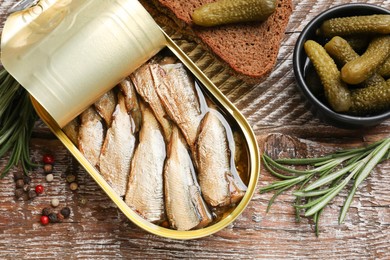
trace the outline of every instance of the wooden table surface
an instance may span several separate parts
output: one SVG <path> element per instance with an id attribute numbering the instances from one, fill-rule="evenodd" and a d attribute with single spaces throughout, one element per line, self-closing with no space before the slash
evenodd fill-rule
<path id="1" fill-rule="evenodd" d="M 165 259 L 169 258 L 270 259 L 289 258 L 293 259 L 312 258 L 351 259 L 361 258 L 370 259 L 390 259 L 390 160 L 378 166 L 358 190 L 344 224 L 338 225 L 338 214 L 347 193 L 343 192 L 324 210 L 320 224 L 320 236 L 316 237 L 313 232 L 313 223 L 304 217 L 300 223 L 296 222 L 292 204 L 294 199 L 290 191 L 279 197 L 270 212 L 266 214 L 266 206 L 272 194 L 260 195 L 257 191 L 244 213 L 234 223 L 216 234 L 201 239 L 189 241 L 179 241 L 162 238 L 143 231 L 128 220 L 63 146 L 42 123 L 38 123 L 34 131 L 31 147 L 33 159 L 40 160 L 43 154 L 49 153 L 55 155 L 54 182 L 47 183 L 41 168 L 31 172 L 33 184 L 43 184 L 46 192 L 32 201 L 17 201 L 14 196 L 15 186 L 12 176 L 17 169 L 13 169 L 8 176 L 0 180 L 0 259 L 28 259 L 33 258 L 82 259 L 152 258 Z M 219 84 L 220 89 L 241 111 L 254 129 L 261 151 L 276 152 L 287 151 L 309 156 L 321 155 L 338 149 L 360 146 L 389 136 L 390 120 L 372 128 L 361 130 L 348 130 L 335 127 L 319 121 L 309 110 L 297 89 L 292 68 L 292 58 L 294 45 L 301 30 L 316 14 L 342 3 L 363 1 L 313 0 L 293 0 L 294 9 L 284 37 L 275 68 L 266 81 L 255 86 L 240 84 Z M 62 223 L 43 226 L 38 222 L 42 208 L 50 206 L 52 198 L 60 199 L 60 207 L 67 206 L 73 211 L 71 217 Z M 0 4 L 0 29 L 6 17 L 6 11 L 17 0 L 2 0 Z M 69 172 L 76 174 L 79 187 L 78 191 L 71 191 L 64 177 Z M 258 188 L 275 180 L 262 168 Z M 374 0 L 367 2 L 390 8 L 389 0 Z M 0 169 L 6 164 L 7 157 L 0 160 Z"/>

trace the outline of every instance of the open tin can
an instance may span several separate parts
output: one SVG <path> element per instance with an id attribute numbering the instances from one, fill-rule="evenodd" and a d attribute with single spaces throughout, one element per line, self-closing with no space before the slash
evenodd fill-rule
<path id="1" fill-rule="evenodd" d="M 42 0 L 27 9 L 13 13 L 7 20 L 3 31 L 1 47 L 2 51 L 1 60 L 6 70 L 30 93 L 33 104 L 39 116 L 127 217 L 138 226 L 151 233 L 164 237 L 176 239 L 193 239 L 210 235 L 222 229 L 234 221 L 244 210 L 254 194 L 260 171 L 259 151 L 254 133 L 246 120 L 233 104 L 228 100 L 208 78 L 164 32 L 141 5 L 136 0 L 92 0 L 79 1 L 65 0 Z M 206 224 L 180 231 L 171 209 L 164 208 L 163 215 L 167 221 L 151 221 L 135 206 L 127 202 L 127 194 L 131 193 L 130 176 L 126 182 L 126 195 L 120 193 L 105 176 L 99 163 L 92 163 L 80 146 L 80 135 L 76 141 L 64 130 L 69 124 L 79 118 L 99 100 L 101 96 L 113 91 L 118 97 L 123 96 L 118 86 L 126 79 L 131 82 L 135 73 L 142 67 L 155 65 L 159 68 L 164 68 L 167 63 L 181 64 L 189 76 L 201 107 L 196 142 L 190 143 L 186 137 L 185 129 L 172 112 L 169 120 L 183 135 L 196 173 L 193 185 L 199 188 L 195 193 L 203 195 L 202 202 L 211 218 Z M 243 191 L 241 196 L 226 203 L 215 204 L 206 198 L 206 191 L 202 189 L 202 182 L 213 185 L 213 179 L 204 180 L 200 176 L 202 166 L 198 159 L 203 155 L 200 146 L 201 125 L 211 110 L 215 110 L 222 125 L 226 141 L 226 153 L 231 173 L 227 174 L 225 179 L 229 193 L 236 197 L 237 190 Z M 167 203 L 168 189 L 166 170 L 169 152 L 167 148 L 167 153 L 161 173 L 163 197 L 163 203 Z M 135 138 L 134 154 L 129 163 L 129 175 L 133 174 L 133 161 L 142 140 L 135 130 L 133 117 L 131 130 Z M 143 105 L 154 108 L 148 99 L 141 95 L 136 86 L 137 97 Z M 112 126 L 109 122 L 103 126 L 105 140 Z M 166 103 L 177 103 L 180 108 L 187 100 L 171 101 Z M 156 93 L 160 95 L 158 91 L 161 86 L 155 83 Z M 177 198 L 169 203 L 180 204 Z M 167 147 L 170 139 L 164 138 Z M 228 178 L 240 180 L 229 182 Z M 150 154 L 155 149 L 150 146 Z M 239 187 L 241 182 L 245 188 Z M 214 192 L 212 187 L 207 190 Z M 215 186 L 219 180 L 215 179 Z M 162 73 L 168 72 L 162 69 Z"/>

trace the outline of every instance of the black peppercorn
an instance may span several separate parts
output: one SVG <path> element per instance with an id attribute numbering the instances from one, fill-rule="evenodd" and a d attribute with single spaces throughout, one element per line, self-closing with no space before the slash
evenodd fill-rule
<path id="1" fill-rule="evenodd" d="M 51 164 L 45 164 L 43 167 L 45 175 L 46 174 L 48 174 L 52 172 L 53 170 L 53 165 Z"/>
<path id="2" fill-rule="evenodd" d="M 19 189 L 21 188 L 15 190 L 15 195 L 17 199 L 21 198 L 24 194 L 24 193 L 23 189 Z"/>
<path id="3" fill-rule="evenodd" d="M 69 207 L 66 207 L 62 208 L 60 212 L 64 217 L 64 218 L 68 218 L 70 216 L 70 212 L 71 212 Z"/>
<path id="4" fill-rule="evenodd" d="M 58 222 L 62 222 L 63 221 L 65 217 L 60 213 L 57 213 L 57 220 Z"/>
<path id="5" fill-rule="evenodd" d="M 50 213 L 48 216 L 50 223 L 54 223 L 58 222 L 57 214 L 54 213 Z"/>
<path id="6" fill-rule="evenodd" d="M 76 180 L 76 176 L 72 174 L 70 174 L 66 176 L 66 179 L 68 183 L 71 183 L 75 181 Z"/>
<path id="7" fill-rule="evenodd" d="M 24 179 L 18 179 L 16 182 L 16 188 L 23 188 L 23 187 L 25 184 L 23 180 Z"/>
<path id="8" fill-rule="evenodd" d="M 23 179 L 24 175 L 22 172 L 15 172 L 13 176 L 14 176 L 14 180 L 15 182 L 20 179 Z"/>
<path id="9" fill-rule="evenodd" d="M 23 178 L 23 179 L 25 183 L 26 184 L 30 184 L 31 182 L 31 177 L 25 175 Z"/>
<path id="10" fill-rule="evenodd" d="M 33 198 L 37 197 L 37 192 L 36 194 L 35 190 L 30 190 L 28 193 L 28 198 L 31 199 L 35 199 Z"/>
<path id="11" fill-rule="evenodd" d="M 51 212 L 50 208 L 45 207 L 44 209 L 43 207 L 42 214 L 44 216 L 49 216 L 49 215 Z"/>
<path id="12" fill-rule="evenodd" d="M 30 191 L 30 185 L 29 184 L 25 184 L 23 187 L 23 190 L 26 192 Z"/>

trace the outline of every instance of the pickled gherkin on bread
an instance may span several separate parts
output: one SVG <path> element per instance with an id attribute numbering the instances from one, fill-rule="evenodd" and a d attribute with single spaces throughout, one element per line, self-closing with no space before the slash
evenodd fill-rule
<path id="1" fill-rule="evenodd" d="M 208 3 L 194 10 L 192 17 L 194 23 L 201 26 L 214 26 L 218 25 L 242 22 L 259 21 L 264 21 L 275 11 L 276 7 L 276 0 L 219 0 L 215 2 Z"/>
<path id="2" fill-rule="evenodd" d="M 142 0 L 140 1 L 153 17 L 160 26 L 169 28 L 180 33 L 183 38 L 194 41 L 220 61 L 230 74 L 244 81 L 249 84 L 255 84 L 261 82 L 271 72 L 274 67 L 279 50 L 292 10 L 292 0 L 276 0 L 275 10 L 266 20 L 253 22 L 239 23 L 234 23 L 225 25 L 209 27 L 198 26 L 193 22 L 192 15 L 194 10 L 206 4 L 217 1 L 203 0 Z"/>

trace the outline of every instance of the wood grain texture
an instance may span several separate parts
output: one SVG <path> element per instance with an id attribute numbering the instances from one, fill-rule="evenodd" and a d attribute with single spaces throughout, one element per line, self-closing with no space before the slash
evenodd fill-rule
<path id="1" fill-rule="evenodd" d="M 209 237 L 191 241 L 176 241 L 154 236 L 140 229 L 128 220 L 63 146 L 40 121 L 36 126 L 31 146 L 33 159 L 39 161 L 44 153 L 55 154 L 54 183 L 46 183 L 41 168 L 32 171 L 33 184 L 43 183 L 47 192 L 32 201 L 15 200 L 14 192 L 13 170 L 8 176 L 0 180 L 0 259 L 34 259 L 39 258 L 56 259 L 117 259 L 121 258 L 166 259 L 180 258 L 217 259 L 324 259 L 390 259 L 390 161 L 385 162 L 378 166 L 357 192 L 344 224 L 339 225 L 337 221 L 339 211 L 347 194 L 343 193 L 325 209 L 320 223 L 321 235 L 317 238 L 313 233 L 313 223 L 304 218 L 300 223 L 296 222 L 292 205 L 294 198 L 289 191 L 278 198 L 270 212 L 266 213 L 267 204 L 272 194 L 255 194 L 247 209 L 232 225 Z M 351 130 L 336 128 L 320 121 L 310 111 L 297 89 L 292 68 L 292 55 L 295 42 L 301 30 L 315 15 L 331 7 L 342 3 L 363 1 L 294 0 L 294 9 L 280 49 L 277 63 L 271 75 L 261 84 L 250 86 L 230 77 L 220 77 L 224 70 L 217 61 L 210 63 L 207 54 L 174 31 L 172 36 L 206 73 L 217 76 L 212 78 L 223 92 L 242 112 L 254 129 L 261 150 L 276 155 L 305 156 L 316 156 L 339 149 L 360 146 L 388 136 L 390 132 L 390 120 L 375 127 L 362 130 Z M 67 205 L 72 209 L 72 216 L 63 223 L 41 226 L 39 220 L 41 210 L 49 205 L 52 198 L 59 198 L 60 207 Z M 64 177 L 69 172 L 76 175 L 80 186 L 76 192 L 71 191 Z M 0 25 L 4 22 L 7 10 L 17 0 L 2 0 L 0 4 Z M 258 187 L 269 184 L 275 179 L 262 169 Z M 390 1 L 368 1 L 390 9 Z M 0 169 L 6 164 L 7 157 L 0 159 Z"/>

